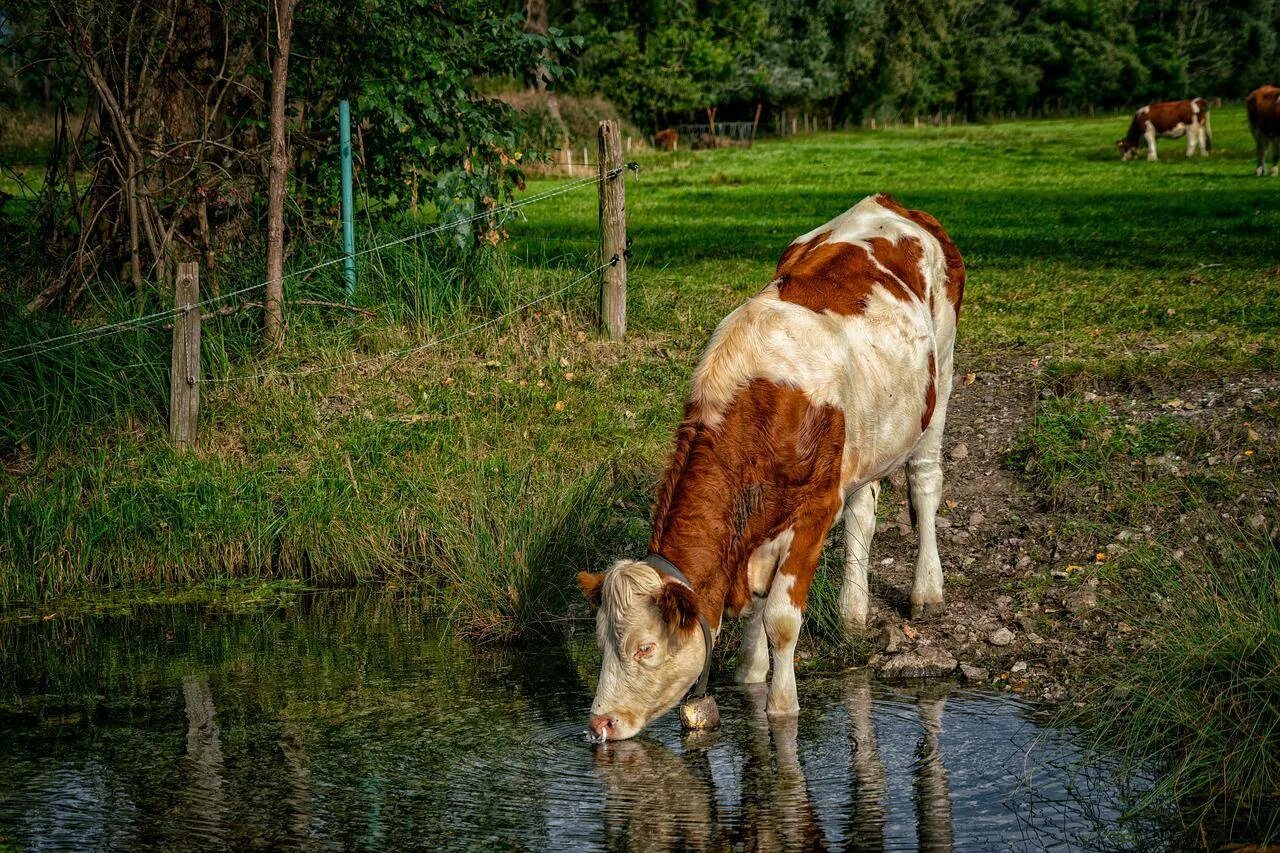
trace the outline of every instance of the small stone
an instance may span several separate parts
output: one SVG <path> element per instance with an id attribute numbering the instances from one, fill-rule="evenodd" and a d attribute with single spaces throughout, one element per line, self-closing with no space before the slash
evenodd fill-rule
<path id="1" fill-rule="evenodd" d="M 1259 513 L 1252 516 L 1248 519 L 1249 526 L 1253 529 L 1258 530 L 1264 529 L 1266 526 L 1266 517 L 1262 514 Z"/>
<path id="2" fill-rule="evenodd" d="M 1020 569 L 1025 569 L 1031 565 L 1032 561 L 1030 556 L 1026 555 L 1022 555 L 1017 562 L 1017 567 Z"/>
<path id="3" fill-rule="evenodd" d="M 885 627 L 881 637 L 883 650 L 889 654 L 896 654 L 906 649 L 908 642 L 906 637 L 902 630 L 896 625 L 891 624 Z"/>
<path id="4" fill-rule="evenodd" d="M 969 517 L 968 523 L 970 528 L 975 528 L 981 525 L 985 521 L 985 517 L 983 513 L 975 511 Z"/>
<path id="5" fill-rule="evenodd" d="M 984 682 L 988 681 L 990 676 L 989 671 L 985 668 L 968 663 L 961 663 L 959 666 L 961 673 L 966 680 L 972 682 Z"/>
<path id="6" fill-rule="evenodd" d="M 1014 639 L 1014 635 L 1012 631 L 1006 627 L 1001 627 L 992 633 L 988 638 L 988 642 L 995 646 L 1002 647 L 1007 646 L 1012 643 Z"/>
<path id="7" fill-rule="evenodd" d="M 1026 671 L 1028 665 L 1026 661 L 1021 661 L 1021 660 L 1014 663 L 1010 668 L 1010 672 L 1015 673 L 1020 673 Z"/>
<path id="8" fill-rule="evenodd" d="M 1082 613 L 1091 610 L 1097 606 L 1097 587 L 1098 583 L 1096 578 L 1091 578 L 1077 589 L 1065 597 L 1064 604 L 1068 611 L 1074 614 Z"/>
<path id="9" fill-rule="evenodd" d="M 963 460 L 968 457 L 969 451 L 965 443 L 959 443 L 950 452 L 950 458 L 955 461 Z"/>
<path id="10" fill-rule="evenodd" d="M 907 652 L 889 658 L 880 668 L 879 675 L 884 679 L 934 678 L 949 676 L 957 668 L 957 661 L 948 651 L 935 647 L 928 647 L 920 650 Z"/>

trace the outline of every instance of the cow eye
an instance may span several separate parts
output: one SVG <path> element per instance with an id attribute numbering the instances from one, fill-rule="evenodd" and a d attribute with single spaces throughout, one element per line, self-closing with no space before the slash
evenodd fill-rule
<path id="1" fill-rule="evenodd" d="M 641 643 L 637 648 L 636 653 L 637 660 L 648 656 L 655 652 L 656 644 L 652 642 Z"/>

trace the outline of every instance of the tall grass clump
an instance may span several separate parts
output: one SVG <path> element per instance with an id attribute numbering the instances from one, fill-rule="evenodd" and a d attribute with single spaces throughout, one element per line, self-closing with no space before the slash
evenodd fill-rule
<path id="1" fill-rule="evenodd" d="M 431 521 L 431 552 L 426 558 L 435 598 L 461 635 L 478 640 L 493 641 L 552 634 L 565 619 L 577 590 L 573 579 L 578 570 L 598 570 L 621 550 L 625 520 L 610 497 L 616 488 L 611 473 L 603 466 L 580 478 L 536 478 L 531 471 L 514 475 L 473 473 L 466 492 L 455 502 L 444 502 L 433 511 Z"/>
<path id="2" fill-rule="evenodd" d="M 1095 668 L 1088 710 L 1091 728 L 1105 747 L 1120 750 L 1134 773 L 1158 772 L 1155 781 L 1140 798 L 1138 810 L 1160 811 L 1174 804 L 1173 818 L 1187 834 L 1189 843 L 1214 839 L 1268 843 L 1280 842 L 1280 547 L 1277 542 L 1237 531 L 1225 531 L 1213 538 L 1214 547 L 1179 559 L 1149 550 L 1134 555 L 1128 567 L 1132 573 L 1115 605 L 1118 617 L 1136 628 L 1140 641 L 1129 653 L 1109 653 Z"/>

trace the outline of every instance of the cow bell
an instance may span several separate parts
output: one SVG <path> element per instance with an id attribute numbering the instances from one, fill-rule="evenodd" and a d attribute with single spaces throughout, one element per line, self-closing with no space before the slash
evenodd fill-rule
<path id="1" fill-rule="evenodd" d="M 687 700 L 681 704 L 679 712 L 682 728 L 687 731 L 709 730 L 718 728 L 720 724 L 720 717 L 717 705 L 714 699 L 709 693 L 698 698 Z"/>

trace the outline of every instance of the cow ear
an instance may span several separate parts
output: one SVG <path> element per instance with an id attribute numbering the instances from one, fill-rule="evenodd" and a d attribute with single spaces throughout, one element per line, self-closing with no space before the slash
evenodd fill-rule
<path id="1" fill-rule="evenodd" d="M 601 602 L 601 592 L 604 579 L 604 573 L 592 573 L 583 571 L 577 574 L 576 579 L 585 597 L 593 609 L 598 608 Z"/>
<path id="2" fill-rule="evenodd" d="M 693 591 L 683 583 L 667 578 L 653 596 L 653 600 L 663 619 L 672 630 L 682 633 L 689 633 L 697 626 L 699 617 L 698 604 Z"/>

